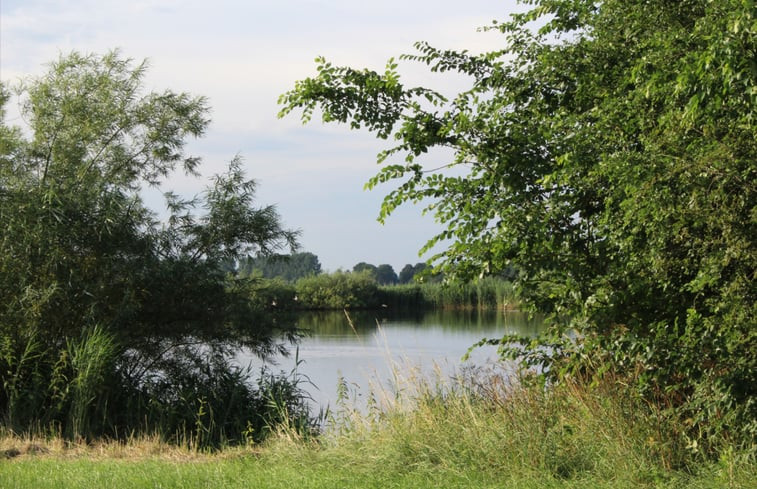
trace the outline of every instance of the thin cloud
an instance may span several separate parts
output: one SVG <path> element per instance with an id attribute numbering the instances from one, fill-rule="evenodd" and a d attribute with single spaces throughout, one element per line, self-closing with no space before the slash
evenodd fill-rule
<path id="1" fill-rule="evenodd" d="M 375 156 L 388 142 L 375 141 L 368 133 L 351 132 L 343 126 L 324 126 L 316 121 L 303 127 L 295 115 L 279 120 L 276 99 L 299 79 L 315 74 L 314 57 L 321 55 L 335 63 L 382 70 L 387 59 L 413 50 L 413 42 L 425 40 L 438 47 L 478 52 L 501 48 L 502 38 L 494 33 L 479 33 L 476 29 L 517 9 L 516 3 L 493 0 L 387 1 L 368 4 L 348 0 L 249 1 L 139 0 L 132 2 L 105 0 L 3 0 L 0 4 L 0 78 L 4 83 L 45 72 L 45 64 L 70 51 L 103 53 L 116 48 L 134 60 L 150 59 L 146 87 L 158 90 L 169 89 L 207 96 L 212 108 L 212 124 L 205 138 L 190 143 L 189 150 L 203 158 L 205 177 L 221 171 L 238 152 L 245 158 L 248 175 L 259 180 L 261 203 L 276 203 L 285 221 L 291 226 L 303 229 L 303 245 L 318 255 L 326 268 L 349 268 L 358 261 L 386 262 L 397 266 L 417 262 L 417 251 L 439 228 L 430 217 L 419 218 L 420 209 L 403 210 L 383 227 L 375 222 L 383 190 L 367 193 L 362 190 L 364 182 L 377 171 Z M 430 85 L 443 92 L 454 93 L 466 85 L 463 77 L 429 74 L 424 67 L 402 62 L 401 69 L 407 85 Z M 170 185 L 187 196 L 200 191 L 206 182 L 177 176 Z"/>

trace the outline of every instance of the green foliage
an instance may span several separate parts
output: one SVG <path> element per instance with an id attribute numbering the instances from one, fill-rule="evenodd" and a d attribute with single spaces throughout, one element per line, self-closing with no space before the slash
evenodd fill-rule
<path id="1" fill-rule="evenodd" d="M 600 375 L 610 370 L 632 382 L 646 401 L 667 409 L 666 415 L 686 421 L 689 449 L 715 455 L 720 444 L 735 439 L 753 451 L 757 437 L 757 336 L 755 305 L 757 169 L 755 39 L 754 2 L 744 0 L 668 2 L 533 0 L 533 9 L 487 28 L 504 34 L 503 50 L 479 55 L 438 49 L 418 42 L 415 53 L 401 59 L 427 65 L 431 71 L 466 74 L 472 86 L 450 98 L 426 88 L 402 86 L 393 60 L 384 74 L 335 66 L 318 57 L 317 76 L 296 82 L 294 89 L 281 96 L 282 116 L 301 109 L 306 123 L 318 107 L 326 122 L 349 123 L 352 128 L 364 127 L 397 143 L 378 156 L 384 165 L 367 187 L 397 180 L 397 187 L 386 196 L 379 218 L 383 220 L 401 203 L 426 201 L 426 209 L 447 227 L 426 244 L 451 243 L 433 259 L 446 274 L 466 277 L 500 273 L 515 265 L 518 271 L 516 285 L 525 304 L 550 315 L 551 327 L 541 341 L 502 338 L 503 354 L 520 358 L 526 367 L 539 366 L 552 381 L 583 373 Z M 444 164 L 421 156 L 438 147 L 451 149 L 455 156 Z"/>
<path id="2" fill-rule="evenodd" d="M 154 376 L 131 391 L 131 398 L 122 400 L 127 409 L 112 414 L 129 417 L 127 426 L 137 424 L 137 416 L 141 416 L 144 433 L 159 433 L 170 442 L 189 445 L 198 448 L 219 448 L 224 446 L 257 443 L 285 428 L 304 437 L 312 436 L 318 429 L 319 417 L 312 415 L 307 396 L 302 385 L 306 380 L 295 370 L 289 373 L 276 373 L 264 368 L 257 375 L 255 383 L 251 382 L 253 376 L 249 369 L 232 365 L 224 354 L 213 354 L 209 357 L 199 349 L 188 348 L 182 351 L 171 360 L 160 376 Z"/>
<path id="3" fill-rule="evenodd" d="M 375 276 L 376 270 L 377 272 L 377 268 L 375 265 L 364 262 L 360 262 L 353 267 L 352 271 L 358 273 L 366 271 L 368 271 Z"/>
<path id="4" fill-rule="evenodd" d="M 511 308 L 517 305 L 513 284 L 500 278 L 490 277 L 486 277 L 472 281 L 443 283 L 439 282 L 409 284 L 381 287 L 381 303 L 393 308 L 425 308 L 448 309 L 504 309 Z"/>
<path id="5" fill-rule="evenodd" d="M 312 415 L 302 383 L 306 381 L 296 370 L 287 374 L 261 370 L 254 385 L 250 370 L 230 364 L 226 351 L 211 349 L 201 343 L 168 344 L 163 357 L 138 361 L 141 352 L 119 350 L 112 335 L 96 327 L 75 339 L 69 339 L 64 349 L 41 351 L 41 342 L 31 337 L 25 344 L 13 345 L 5 338 L 2 350 L 4 429 L 18 434 L 48 430 L 69 440 L 120 439 L 139 434 L 160 436 L 167 441 L 199 448 L 220 447 L 224 445 L 259 442 L 283 427 L 306 437 L 316 433 L 319 417 Z"/>
<path id="6" fill-rule="evenodd" d="M 398 283 L 398 277 L 394 270 L 392 266 L 387 264 L 382 264 L 377 267 L 376 272 L 376 278 L 377 282 L 381 285 L 392 285 Z"/>
<path id="7" fill-rule="evenodd" d="M 271 312 L 279 310 L 293 310 L 299 308 L 300 304 L 296 289 L 295 284 L 277 278 L 273 279 L 260 279 L 255 281 L 255 284 L 251 291 L 251 300 L 257 309 Z"/>
<path id="8" fill-rule="evenodd" d="M 5 437 L 1 441 L 4 455 L 15 458 L 0 464 L 0 478 L 6 486 L 22 488 L 55 487 L 123 487 L 148 486 L 195 488 L 289 488 L 297 486 L 312 488 L 354 487 L 359 488 L 393 487 L 412 488 L 607 488 L 753 488 L 757 472 L 755 460 L 744 453 L 729 448 L 718 461 L 701 461 L 682 451 L 680 460 L 669 449 L 677 441 L 674 426 L 659 421 L 644 403 L 608 383 L 591 388 L 577 381 L 544 390 L 541 386 L 518 384 L 508 373 L 468 371 L 452 382 L 441 379 L 400 378 L 393 392 L 374 391 L 369 409 L 357 410 L 344 398 L 329 420 L 330 427 L 316 442 L 284 432 L 261 447 L 226 448 L 219 452 L 180 450 L 147 440 L 134 439 L 124 444 L 105 443 L 89 446 Z M 342 392 L 349 397 L 349 384 L 342 383 Z"/>
<path id="9" fill-rule="evenodd" d="M 107 408 L 102 404 L 107 402 L 106 397 L 102 395 L 104 389 L 115 376 L 113 376 L 119 352 L 113 337 L 96 326 L 90 331 L 85 332 L 80 340 L 76 341 L 69 340 L 65 352 L 65 357 L 70 364 L 71 377 L 67 378 L 65 388 L 70 399 L 70 407 L 68 411 L 69 420 L 66 424 L 69 430 L 68 437 L 74 439 L 99 430 L 93 429 L 91 415 L 98 412 L 102 412 Z M 56 367 L 61 368 L 60 361 Z"/>
<path id="10" fill-rule="evenodd" d="M 392 266 L 388 264 L 381 264 L 377 266 L 364 262 L 360 262 L 353 267 L 353 271 L 358 273 L 367 271 L 373 275 L 378 284 L 383 285 L 390 285 L 398 283 L 398 278 Z"/>
<path id="11" fill-rule="evenodd" d="M 317 275 L 321 273 L 321 265 L 317 256 L 312 253 L 306 252 L 302 252 L 289 255 L 275 255 L 271 256 L 259 255 L 253 258 L 249 257 L 240 261 L 237 270 L 238 276 L 260 276 L 264 278 L 279 278 L 291 282 L 310 275 Z"/>
<path id="12" fill-rule="evenodd" d="M 425 262 L 420 262 L 415 265 L 406 264 L 400 272 L 398 278 L 398 282 L 401 284 L 405 284 L 409 283 L 414 280 L 416 276 L 423 272 L 428 266 Z"/>
<path id="13" fill-rule="evenodd" d="M 245 178 L 240 158 L 233 159 L 225 173 L 218 175 L 201 195 L 188 199 L 167 192 L 168 219 L 161 223 L 140 197 L 141 187 L 157 185 L 178 169 L 195 176 L 200 160 L 183 152 L 188 138 L 201 136 L 208 123 L 205 99 L 171 91 L 144 93 L 145 64 L 138 65 L 114 52 L 103 56 L 72 54 L 59 58 L 42 77 L 27 80 L 16 88 L 27 130 L 0 125 L 0 294 L 0 336 L 3 366 L 0 375 L 4 388 L 0 406 L 7 427 L 14 430 L 58 428 L 69 438 L 99 433 L 123 437 L 149 423 L 143 407 L 131 405 L 133 399 L 148 399 L 150 380 L 156 376 L 168 379 L 172 363 L 180 362 L 186 342 L 204 343 L 209 357 L 232 332 L 243 332 L 242 343 L 262 354 L 279 351 L 279 328 L 261 318 L 261 310 L 249 300 L 254 281 L 230 277 L 223 268 L 250 253 L 267 254 L 295 246 L 296 233 L 282 228 L 275 207 L 255 207 L 255 182 Z M 118 415 L 112 410 L 135 406 L 133 418 Z M 0 92 L 0 104 L 10 100 L 5 86 Z"/>
<path id="14" fill-rule="evenodd" d="M 504 309 L 516 307 L 517 303 L 512 283 L 497 277 L 487 277 L 464 283 L 427 282 L 411 284 L 381 285 L 369 269 L 362 272 L 340 272 L 310 276 L 299 280 L 295 284 L 278 279 L 255 279 L 250 290 L 252 302 L 255 308 L 271 313 L 323 309 L 327 310 L 392 308 L 401 309 Z"/>
<path id="15" fill-rule="evenodd" d="M 351 273 L 339 271 L 331 274 L 323 274 L 299 279 L 295 285 L 298 301 L 301 307 L 308 309 L 346 309 L 375 308 L 379 306 L 378 287 L 375 277 L 368 271 L 357 273 Z"/>

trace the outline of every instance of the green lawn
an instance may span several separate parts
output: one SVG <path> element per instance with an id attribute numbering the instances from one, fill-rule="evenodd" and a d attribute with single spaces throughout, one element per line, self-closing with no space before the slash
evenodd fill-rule
<path id="1" fill-rule="evenodd" d="M 437 464 L 409 464 L 402 468 L 377 463 L 369 458 L 362 461 L 338 458 L 339 453 L 314 449 L 290 449 L 274 449 L 271 454 L 242 456 L 231 458 L 212 457 L 186 462 L 161 459 L 133 460 L 106 459 L 102 460 L 25 457 L 0 463 L 0 486 L 4 489 L 79 488 L 228 488 L 278 488 L 282 489 L 305 488 L 496 488 L 635 488 L 639 487 L 692 488 L 754 488 L 757 475 L 753 468 L 732 474 L 714 468 L 696 476 L 673 472 L 642 480 L 634 477 L 602 478 L 590 473 L 569 479 L 558 479 L 547 473 L 527 470 L 505 474 L 499 470 L 483 471 L 450 466 L 441 461 Z"/>

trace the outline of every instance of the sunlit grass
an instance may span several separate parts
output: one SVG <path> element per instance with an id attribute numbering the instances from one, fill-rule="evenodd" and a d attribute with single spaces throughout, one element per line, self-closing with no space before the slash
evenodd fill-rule
<path id="1" fill-rule="evenodd" d="M 358 394 L 343 388 L 340 404 L 333 410 L 325 431 L 319 438 L 304 439 L 284 426 L 264 443 L 227 448 L 211 452 L 166 444 L 159 436 L 130 439 L 124 442 L 66 443 L 57 438 L 26 438 L 8 435 L 0 439 L 0 448 L 9 460 L 0 464 L 0 487 L 27 488 L 50 487 L 217 487 L 221 488 L 364 487 L 477 487 L 538 488 L 547 487 L 750 488 L 757 477 L 754 461 L 733 452 L 716 461 L 702 461 L 690 454 L 675 453 L 682 447 L 674 437 L 675 428 L 663 424 L 612 381 L 592 388 L 579 381 L 547 389 L 514 380 L 513 373 L 495 370 L 463 372 L 455 381 L 397 364 L 392 384 L 376 384 L 358 406 L 350 400 Z"/>

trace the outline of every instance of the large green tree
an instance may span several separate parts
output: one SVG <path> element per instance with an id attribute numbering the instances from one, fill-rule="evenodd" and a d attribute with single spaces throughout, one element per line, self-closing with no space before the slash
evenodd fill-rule
<path id="1" fill-rule="evenodd" d="M 382 285 L 395 285 L 398 281 L 398 277 L 392 266 L 388 264 L 381 264 L 377 266 L 375 274 L 377 282 Z"/>
<path id="2" fill-rule="evenodd" d="M 752 447 L 757 435 L 757 332 L 755 321 L 757 134 L 754 117 L 757 88 L 755 7 L 752 0 L 707 1 L 533 0 L 531 10 L 486 28 L 503 33 L 502 50 L 479 55 L 436 48 L 422 42 L 401 59 L 427 65 L 432 72 L 454 72 L 469 77 L 470 89 L 454 94 L 402 85 L 396 61 L 390 60 L 384 73 L 336 66 L 318 57 L 316 76 L 299 81 L 280 98 L 282 116 L 299 109 L 307 122 L 318 110 L 325 122 L 347 123 L 396 142 L 378 156 L 383 166 L 367 187 L 393 181 L 398 185 L 386 196 L 379 218 L 384 219 L 402 203 L 423 201 L 445 229 L 425 247 L 449 240 L 449 246 L 433 258 L 446 273 L 466 277 L 501 272 L 514 265 L 519 272 L 517 283 L 524 303 L 549 314 L 551 327 L 542 340 L 513 347 L 514 338 L 503 339 L 503 352 L 542 366 L 552 378 L 579 373 L 599 374 L 608 370 L 634 381 L 642 396 L 688 423 L 692 447 L 710 446 L 730 436 Z M 455 156 L 439 162 L 432 148 L 450 148 Z"/>
<path id="3" fill-rule="evenodd" d="M 115 344 L 112 368 L 92 367 L 103 388 L 144 387 L 152 378 L 167 379 L 169 369 L 186 376 L 191 369 L 175 367 L 189 360 L 178 358 L 180 349 L 192 356 L 183 337 L 208 344 L 242 334 L 246 345 L 264 354 L 283 346 L 270 322 L 262 321 L 250 300 L 250 283 L 229 277 L 222 265 L 252 253 L 269 253 L 294 246 L 296 234 L 282 227 L 275 208 L 255 205 L 255 181 L 246 180 L 238 157 L 198 197 L 186 199 L 167 192 L 168 217 L 163 221 L 143 203 L 141 189 L 158 185 L 175 170 L 196 175 L 200 160 L 183 152 L 188 139 L 202 135 L 209 122 L 206 99 L 172 91 L 145 92 L 144 85 L 145 64 L 136 64 L 114 52 L 103 56 L 72 54 L 59 58 L 43 76 L 23 81 L 17 91 L 25 129 L 0 125 L 0 356 L 3 386 L 0 405 L 8 422 L 13 408 L 38 423 L 67 399 L 55 382 L 87 374 L 75 365 L 87 357 L 76 344 L 93 344 L 92 338 L 106 338 L 105 344 Z M 10 91 L 3 87 L 0 108 L 9 100 Z"/>
<path id="4" fill-rule="evenodd" d="M 136 65 L 115 52 L 101 57 L 72 54 L 53 63 L 45 76 L 25 81 L 19 90 L 23 119 L 28 122 L 29 138 L 3 125 L 2 160 L 0 171 L 0 221 L 4 230 L 0 244 L 0 292 L 4 299 L 0 307 L 0 323 L 6 332 L 39 328 L 52 338 L 60 338 L 95 324 L 123 331 L 219 330 L 238 320 L 243 307 L 220 265 L 250 252 L 266 253 L 294 244 L 295 234 L 282 228 L 274 207 L 254 207 L 255 182 L 245 179 L 239 158 L 232 161 L 226 173 L 217 176 L 200 196 L 187 200 L 167 192 L 168 220 L 160 223 L 155 212 L 144 205 L 140 191 L 145 186 L 155 186 L 176 169 L 195 175 L 200 159 L 183 154 L 187 138 L 200 136 L 208 125 L 206 100 L 183 93 L 143 93 L 144 64 Z"/>

